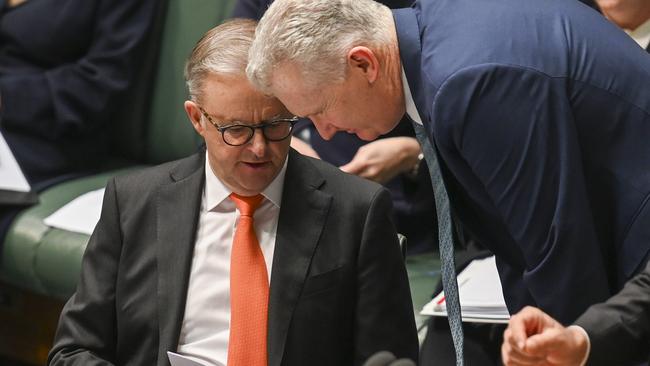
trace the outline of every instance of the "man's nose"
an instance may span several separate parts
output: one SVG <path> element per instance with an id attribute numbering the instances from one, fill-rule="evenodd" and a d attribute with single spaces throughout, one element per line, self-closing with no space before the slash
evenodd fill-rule
<path id="1" fill-rule="evenodd" d="M 267 147 L 268 142 L 264 136 L 262 129 L 255 129 L 254 135 L 249 143 L 251 151 L 258 157 L 261 157 L 265 155 L 265 151 Z"/>
<path id="2" fill-rule="evenodd" d="M 334 135 L 337 131 L 337 128 L 335 127 L 331 124 L 327 122 L 321 120 L 317 118 L 312 118 L 312 121 L 321 137 L 326 140 L 330 140 Z"/>

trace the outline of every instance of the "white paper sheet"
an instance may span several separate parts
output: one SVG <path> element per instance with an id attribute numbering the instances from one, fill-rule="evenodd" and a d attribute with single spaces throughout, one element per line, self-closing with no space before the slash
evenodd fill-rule
<path id="1" fill-rule="evenodd" d="M 172 366 L 225 366 L 221 363 L 213 364 L 199 361 L 194 358 L 187 357 L 170 351 L 167 352 L 171 365 Z"/>
<path id="2" fill-rule="evenodd" d="M 9 147 L 1 133 L 0 134 L 0 189 L 22 192 L 29 192 L 31 188 L 23 174 Z"/>
<path id="3" fill-rule="evenodd" d="M 104 192 L 104 188 L 98 190 L 92 191 L 82 195 L 76 198 L 49 216 L 44 220 L 45 224 L 54 227 L 70 231 L 82 233 L 90 235 L 94 229 L 100 217 Z"/>
<path id="4" fill-rule="evenodd" d="M 483 259 L 478 259 L 471 262 L 457 277 L 459 285 L 459 293 L 461 305 L 461 310 L 463 321 L 476 322 L 505 323 L 509 320 L 509 313 L 507 309 L 503 295 L 500 279 L 496 268 L 495 257 L 491 256 Z M 444 298 L 444 292 L 441 292 L 422 308 L 420 315 L 447 316 L 446 308 Z"/>

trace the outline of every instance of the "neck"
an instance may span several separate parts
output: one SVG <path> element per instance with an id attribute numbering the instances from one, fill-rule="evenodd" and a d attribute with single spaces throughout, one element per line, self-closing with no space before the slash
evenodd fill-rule
<path id="1" fill-rule="evenodd" d="M 399 100 L 398 112 L 401 117 L 405 112 L 404 92 L 402 80 L 402 68 L 398 45 L 397 36 L 394 26 L 393 26 L 391 34 L 391 43 L 383 50 L 382 55 L 385 60 L 385 65 L 382 70 L 384 78 L 387 82 L 386 83 L 387 92 L 391 98 L 391 100 Z"/>

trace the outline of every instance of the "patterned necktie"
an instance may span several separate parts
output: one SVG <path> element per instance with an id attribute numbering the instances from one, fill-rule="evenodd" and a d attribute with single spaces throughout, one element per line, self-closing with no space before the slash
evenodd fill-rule
<path id="1" fill-rule="evenodd" d="M 462 366 L 464 362 L 463 357 L 463 332 L 457 282 L 456 278 L 451 218 L 450 213 L 449 200 L 443 180 L 435 151 L 429 140 L 424 127 L 420 124 L 412 121 L 416 136 L 421 146 L 430 174 L 433 187 L 438 223 L 439 251 L 440 252 L 442 277 L 447 313 L 456 355 L 456 365 Z"/>
<path id="2" fill-rule="evenodd" d="M 264 197 L 260 195 L 245 197 L 233 193 L 229 196 L 237 206 L 240 215 L 234 237 L 231 255 L 230 280 L 230 293 L 231 309 L 230 328 L 227 366 L 267 366 L 267 319 L 269 290 L 267 269 L 262 251 L 255 233 L 253 222 L 253 214 Z"/>

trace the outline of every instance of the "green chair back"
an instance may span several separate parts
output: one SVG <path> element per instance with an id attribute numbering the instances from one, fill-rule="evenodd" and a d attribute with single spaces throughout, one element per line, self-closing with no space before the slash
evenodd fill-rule
<path id="1" fill-rule="evenodd" d="M 154 92 L 151 113 L 149 118 L 145 144 L 145 162 L 154 164 L 176 159 L 190 155 L 201 145 L 202 140 L 192 127 L 184 111 L 183 104 L 188 96 L 183 76 L 184 63 L 192 49 L 200 37 L 208 30 L 228 18 L 235 0 L 170 0 L 160 53 L 156 79 L 154 85 Z"/>

